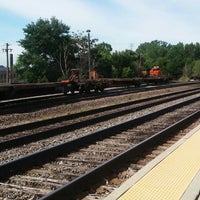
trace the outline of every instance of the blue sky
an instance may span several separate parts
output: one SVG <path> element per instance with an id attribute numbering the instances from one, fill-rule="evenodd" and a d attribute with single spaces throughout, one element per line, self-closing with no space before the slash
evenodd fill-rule
<path id="1" fill-rule="evenodd" d="M 199 13 L 200 9 L 200 5 L 199 0 L 50 0 L 0 0 L 0 65 L 5 63 L 6 54 L 1 50 L 5 48 L 5 44 L 9 43 L 11 48 L 13 49 L 14 59 L 17 60 L 17 55 L 21 53 L 22 49 L 18 44 L 17 41 L 24 38 L 23 29 L 28 24 L 35 21 L 40 18 L 50 18 L 53 16 L 60 20 L 71 27 L 71 31 L 85 31 L 90 28 L 91 32 L 91 38 L 98 38 L 100 42 L 106 42 L 112 45 L 114 51 L 117 50 L 119 51 L 127 49 L 131 49 L 135 50 L 139 44 L 146 42 L 150 42 L 154 40 L 161 40 L 173 44 L 177 44 L 178 42 L 189 43 L 194 42 L 192 43 L 200 42 L 200 25 L 199 27 L 200 17 Z"/>

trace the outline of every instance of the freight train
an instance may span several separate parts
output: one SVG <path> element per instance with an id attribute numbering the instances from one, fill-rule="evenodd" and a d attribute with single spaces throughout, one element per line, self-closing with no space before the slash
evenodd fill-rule
<path id="1" fill-rule="evenodd" d="M 80 70 L 75 69 L 71 70 L 71 74 L 69 79 L 60 81 L 61 82 L 49 83 L 15 84 L 4 84 L 0 85 L 0 99 L 4 99 L 13 98 L 38 95 L 55 93 L 62 92 L 65 94 L 69 93 L 74 94 L 75 92 L 82 93 L 99 92 L 103 92 L 106 87 L 126 87 L 133 86 L 138 87 L 142 84 L 156 84 L 165 83 L 170 79 L 167 77 L 162 75 L 160 67 L 153 67 L 151 70 L 141 71 L 141 76 L 133 78 L 103 78 L 98 75 L 95 70 L 91 70 L 90 75 L 90 79 L 82 79 L 80 75 Z"/>
<path id="2" fill-rule="evenodd" d="M 14 98 L 27 97 L 39 95 L 51 94 L 60 92 L 60 91 L 63 87 L 61 83 L 25 83 L 11 84 L 7 84 L 3 83 L 5 84 L 0 84 L 0 100 L 3 99 L 9 99 Z"/>
<path id="3" fill-rule="evenodd" d="M 80 70 L 76 69 L 71 70 L 71 75 L 68 80 L 63 80 L 61 81 L 64 85 L 63 84 L 64 90 L 65 95 L 69 92 L 73 94 L 76 90 L 80 93 L 88 93 L 92 91 L 99 92 L 103 92 L 104 88 L 109 87 L 126 87 L 133 86 L 138 87 L 142 84 L 156 84 L 165 83 L 170 79 L 167 77 L 162 75 L 161 69 L 159 66 L 155 66 L 149 70 L 144 71 L 141 71 L 141 75 L 140 77 L 128 78 L 103 78 L 99 76 L 95 70 L 91 70 L 90 73 L 90 79 L 86 80 L 81 79 L 81 75 Z"/>
<path id="4" fill-rule="evenodd" d="M 98 92 L 103 92 L 103 91 L 106 86 L 106 81 L 99 77 L 95 70 L 91 70 L 90 73 L 90 78 L 88 79 L 84 79 L 81 77 L 81 73 L 79 69 L 72 69 L 71 72 L 70 78 L 66 80 L 62 80 L 61 83 L 63 83 L 64 94 L 66 94 L 69 92 L 72 94 L 77 91 L 82 94 L 83 93 L 90 93 L 91 91 Z"/>

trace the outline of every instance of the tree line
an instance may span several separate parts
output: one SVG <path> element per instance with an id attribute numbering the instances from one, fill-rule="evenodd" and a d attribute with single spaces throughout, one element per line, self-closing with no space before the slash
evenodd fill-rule
<path id="1" fill-rule="evenodd" d="M 20 81 L 31 82 L 52 82 L 68 78 L 71 69 L 80 69 L 83 77 L 88 78 L 89 71 L 88 64 L 88 52 L 90 48 L 90 57 L 91 69 L 95 69 L 97 73 L 106 78 L 127 78 L 140 76 L 140 70 L 149 69 L 154 66 L 160 66 L 164 75 L 169 75 L 175 79 L 182 77 L 186 79 L 194 77 L 200 78 L 200 45 L 198 42 L 194 44 L 187 44 L 179 43 L 175 45 L 168 44 L 167 42 L 157 40 L 140 44 L 136 50 L 113 51 L 111 45 L 105 42 L 99 43 L 97 39 L 88 39 L 88 36 L 83 32 L 70 32 L 70 27 L 54 17 L 50 19 L 38 19 L 35 23 L 33 22 L 29 24 L 23 29 L 25 37 L 18 42 L 25 49 L 18 58 L 14 68 L 16 72 L 17 76 Z"/>

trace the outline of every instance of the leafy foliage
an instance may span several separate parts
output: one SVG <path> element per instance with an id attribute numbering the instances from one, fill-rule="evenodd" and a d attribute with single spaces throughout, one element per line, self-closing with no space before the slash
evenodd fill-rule
<path id="1" fill-rule="evenodd" d="M 102 76 L 107 78 L 112 77 L 112 59 L 111 61 L 112 56 L 111 53 L 112 49 L 111 45 L 108 44 L 103 42 L 104 43 L 102 43 L 95 45 L 91 52 L 91 56 L 93 63 L 93 68 Z"/>
<path id="2" fill-rule="evenodd" d="M 81 70 L 83 77 L 88 78 L 88 73 L 89 45 L 90 43 L 90 51 L 91 69 L 95 69 L 101 76 L 108 78 L 112 77 L 123 78 L 127 78 L 140 76 L 140 71 L 143 69 L 149 69 L 154 66 L 161 66 L 163 74 L 169 74 L 174 78 L 178 79 L 182 76 L 186 79 L 193 77 L 200 78 L 200 43 L 192 44 L 194 43 L 188 44 L 179 43 L 175 45 L 168 44 L 167 42 L 157 40 L 140 44 L 136 51 L 128 50 L 113 52 L 111 45 L 104 42 L 98 43 L 98 39 L 89 39 L 84 32 L 78 33 L 70 33 L 70 27 L 53 17 L 50 20 L 46 19 L 39 19 L 34 23 L 29 24 L 23 29 L 25 38 L 19 41 L 20 44 L 25 50 L 19 57 L 15 67 L 19 79 L 28 82 L 36 82 L 57 81 L 62 78 L 67 78 L 71 69 L 76 68 Z"/>
<path id="3" fill-rule="evenodd" d="M 134 51 L 130 50 L 124 50 L 126 51 L 117 52 L 117 51 L 112 54 L 113 68 L 113 70 L 115 74 L 113 74 L 115 78 L 116 77 L 118 78 L 123 77 L 128 77 L 132 76 L 137 75 L 138 71 L 138 67 L 139 63 L 137 63 L 137 55 Z"/>
<path id="4" fill-rule="evenodd" d="M 137 52 L 141 54 L 144 59 L 143 66 L 146 69 L 156 65 L 161 67 L 164 74 L 170 74 L 173 78 L 177 79 L 179 78 L 183 75 L 187 77 L 195 76 L 198 77 L 198 73 L 197 75 L 196 72 L 193 72 L 192 68 L 194 61 L 200 59 L 200 52 L 199 43 L 193 44 L 194 43 L 184 45 L 183 43 L 179 43 L 175 45 L 168 44 L 165 42 L 155 40 L 157 41 L 153 41 L 150 43 L 145 43 L 140 45 L 136 51 Z"/>
<path id="5" fill-rule="evenodd" d="M 195 62 L 194 60 L 192 71 L 192 77 L 200 78 L 200 60 L 196 60 Z"/>
<path id="6" fill-rule="evenodd" d="M 46 20 L 40 19 L 35 23 L 28 24 L 26 28 L 23 29 L 25 34 L 25 38 L 19 41 L 20 45 L 26 50 L 21 56 L 20 54 L 17 65 L 15 66 L 17 73 L 24 72 L 19 74 L 26 80 L 30 82 L 40 82 L 46 75 L 47 81 L 53 81 L 57 80 L 59 75 L 66 76 L 68 69 L 67 60 L 73 60 L 73 49 L 74 51 L 73 42 L 74 42 L 69 33 L 70 28 L 61 22 L 54 18 L 51 18 L 51 20 Z M 30 74 L 31 72 L 33 76 L 31 78 L 25 74 Z M 54 74 L 54 76 L 50 75 L 50 72 Z"/>

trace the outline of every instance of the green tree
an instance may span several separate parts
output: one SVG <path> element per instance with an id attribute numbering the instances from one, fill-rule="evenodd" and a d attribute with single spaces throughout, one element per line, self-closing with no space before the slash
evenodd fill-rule
<path id="1" fill-rule="evenodd" d="M 192 43 L 188 44 L 185 44 L 184 49 L 184 55 L 185 65 L 183 69 L 183 76 L 188 78 L 188 79 L 192 77 L 199 77 L 200 65 L 199 66 L 200 52 L 200 47 L 199 43 L 194 44 Z"/>
<path id="2" fill-rule="evenodd" d="M 104 42 L 103 43 L 97 44 L 92 48 L 91 53 L 92 65 L 95 70 L 102 76 L 107 78 L 112 77 L 112 66 L 111 53 L 112 49 L 111 45 Z"/>
<path id="3" fill-rule="evenodd" d="M 119 78 L 127 76 L 131 77 L 139 75 L 138 74 L 138 56 L 134 51 L 130 50 L 127 50 L 119 52 L 117 51 L 112 54 L 113 72 L 113 77 L 115 77 Z M 126 72 L 129 71 L 128 73 Z"/>
<path id="4" fill-rule="evenodd" d="M 196 43 L 195 45 L 194 56 L 195 61 L 196 60 L 200 59 L 200 43 Z"/>
<path id="5" fill-rule="evenodd" d="M 19 58 L 17 64 L 15 65 L 15 69 L 17 73 L 19 81 L 20 80 L 22 80 L 26 82 L 47 82 L 48 80 L 47 75 L 48 77 L 48 72 L 50 68 L 47 67 L 45 60 L 40 58 L 41 57 L 35 56 L 33 53 L 32 55 L 25 52 L 19 56 Z"/>
<path id="6" fill-rule="evenodd" d="M 134 70 L 132 68 L 128 67 L 124 67 L 122 73 L 122 78 L 130 78 L 134 77 Z"/>
<path id="7" fill-rule="evenodd" d="M 167 59 L 167 67 L 166 71 L 173 77 L 177 79 L 181 77 L 183 72 L 183 69 L 185 65 L 185 56 L 184 47 L 183 43 L 178 43 L 178 44 L 171 46 L 171 47 L 168 52 Z"/>
<path id="8" fill-rule="evenodd" d="M 84 32 L 79 32 L 77 33 L 73 33 L 73 36 L 77 50 L 75 54 L 76 60 L 76 62 L 74 66 L 75 68 L 80 69 L 81 73 L 83 79 L 89 77 L 89 73 L 88 73 L 89 68 L 88 64 L 89 42 L 90 42 L 90 51 L 91 57 L 90 55 L 91 63 L 91 68 L 94 68 L 94 55 L 93 55 L 95 51 L 96 46 L 96 42 L 99 41 L 95 38 L 90 38 L 90 41 L 88 41 L 88 36 L 86 36 Z"/>
<path id="9" fill-rule="evenodd" d="M 194 77 L 200 79 L 200 60 L 196 60 L 193 64 L 192 75 Z"/>
<path id="10" fill-rule="evenodd" d="M 160 41 L 156 40 L 149 43 L 147 43 L 147 42 L 140 45 L 139 46 L 136 51 L 137 54 L 142 56 L 143 60 L 143 67 L 146 69 L 148 69 L 154 66 L 159 66 L 163 68 L 166 65 L 167 61 L 167 60 L 166 56 L 170 47 L 171 46 L 167 43 L 163 41 Z"/>
<path id="11" fill-rule="evenodd" d="M 77 49 L 73 42 L 75 42 L 71 36 L 69 32 L 70 28 L 64 24 L 53 17 L 50 20 L 46 19 L 47 20 L 40 19 L 35 23 L 28 24 L 23 30 L 25 35 L 25 38 L 19 41 L 20 44 L 25 50 L 23 54 L 19 56 L 18 62 L 15 67 L 17 72 L 24 72 L 20 76 L 24 78 L 30 82 L 40 81 L 46 79 L 49 81 L 56 81 L 59 77 L 63 76 L 67 76 L 69 70 L 68 61 L 74 59 L 74 53 Z M 25 74 L 29 74 L 28 78 Z M 30 74 L 33 76 L 30 78 Z"/>
<path id="12" fill-rule="evenodd" d="M 185 64 L 187 65 L 192 63 L 195 58 L 195 45 L 191 43 L 192 44 L 185 44 L 184 49 Z"/>

